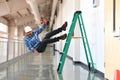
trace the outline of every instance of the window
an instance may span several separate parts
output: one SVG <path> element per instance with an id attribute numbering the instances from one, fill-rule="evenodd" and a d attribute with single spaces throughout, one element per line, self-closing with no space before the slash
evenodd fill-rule
<path id="1" fill-rule="evenodd" d="M 0 24 L 0 32 L 4 32 L 7 33 L 8 32 L 8 28 L 5 24 L 1 23 Z"/>
<path id="2" fill-rule="evenodd" d="M 116 27 L 116 0 L 113 0 L 113 31 L 115 31 Z"/>
<path id="3" fill-rule="evenodd" d="M 113 0 L 113 31 L 118 31 L 119 28 L 120 30 L 120 0 Z"/>

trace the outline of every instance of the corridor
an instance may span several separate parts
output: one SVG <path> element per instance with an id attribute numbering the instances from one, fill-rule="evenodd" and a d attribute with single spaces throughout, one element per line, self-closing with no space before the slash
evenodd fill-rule
<path id="1" fill-rule="evenodd" d="M 4 67 L 5 68 L 0 68 L 0 80 L 104 80 L 102 76 L 96 73 L 95 74 L 91 72 L 90 72 L 85 68 L 79 64 L 73 64 L 72 60 L 68 58 L 67 58 L 66 62 L 65 67 L 62 74 L 58 74 L 56 70 L 57 70 L 56 57 L 57 56 L 52 54 L 54 53 L 48 53 L 51 51 L 48 49 L 42 54 L 38 54 L 40 55 L 36 56 L 30 53 L 27 53 L 29 54 L 22 57 L 22 58 L 9 65 Z"/>
<path id="2" fill-rule="evenodd" d="M 120 80 L 120 48 L 120 8 L 120 0 L 0 0 L 0 80 Z M 47 50 L 43 53 L 39 54 L 39 52 L 44 51 L 47 43 L 51 43 L 47 46 Z M 49 32 L 53 33 L 46 37 Z M 34 55 L 38 53 L 39 55 Z M 95 69 L 97 71 L 94 73 Z M 91 69 L 91 71 L 88 70 Z"/>

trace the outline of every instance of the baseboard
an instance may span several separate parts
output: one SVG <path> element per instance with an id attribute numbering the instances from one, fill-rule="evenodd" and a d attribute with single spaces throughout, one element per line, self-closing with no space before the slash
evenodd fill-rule
<path id="1" fill-rule="evenodd" d="M 88 70 L 88 66 L 85 64 L 81 62 L 77 61 L 78 62 L 74 61 L 74 64 L 77 65 L 81 65 L 86 69 Z M 100 74 L 103 78 L 104 77 L 104 73 L 96 69 L 96 73 Z"/>
<path id="2" fill-rule="evenodd" d="M 67 58 L 73 61 L 74 62 L 72 57 L 67 55 Z"/>
<path id="3" fill-rule="evenodd" d="M 88 66 L 82 62 L 80 61 L 73 61 L 73 58 L 71 56 L 67 55 L 67 58 L 71 60 L 72 60 L 74 65 L 79 65 L 83 67 L 84 69 L 88 70 Z M 104 73 L 96 69 L 96 73 L 100 74 L 98 75 L 96 76 L 99 76 L 104 77 Z M 61 51 L 54 49 L 58 52 L 59 52 Z M 109 79 L 104 79 L 107 80 Z"/>
<path id="4" fill-rule="evenodd" d="M 82 62 L 80 61 L 73 61 L 73 59 L 71 56 L 67 55 L 67 59 L 68 57 L 71 61 L 72 60 L 75 65 L 79 65 L 83 67 L 88 70 L 88 66 Z M 96 73 L 101 74 L 99 75 L 98 76 L 104 77 L 104 73 L 96 69 Z M 108 80 L 107 78 L 106 80 Z"/>

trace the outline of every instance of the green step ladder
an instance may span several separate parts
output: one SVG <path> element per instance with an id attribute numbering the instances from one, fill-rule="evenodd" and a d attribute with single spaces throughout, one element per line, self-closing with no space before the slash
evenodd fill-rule
<path id="1" fill-rule="evenodd" d="M 78 20 L 80 28 L 80 30 L 82 38 L 84 49 L 86 57 L 89 70 L 91 70 L 91 66 L 92 68 L 92 69 L 95 73 L 96 70 L 94 66 L 93 60 L 92 57 L 90 48 L 87 37 L 84 25 L 82 16 L 82 12 L 80 11 L 76 11 L 74 14 L 74 15 L 71 26 L 69 30 L 69 31 L 66 41 L 62 54 L 60 60 L 57 70 L 60 75 L 62 72 L 66 57 L 67 57 L 68 50 L 70 45 L 71 40 L 75 27 L 77 20 Z M 91 60 L 91 64 L 90 62 Z"/>

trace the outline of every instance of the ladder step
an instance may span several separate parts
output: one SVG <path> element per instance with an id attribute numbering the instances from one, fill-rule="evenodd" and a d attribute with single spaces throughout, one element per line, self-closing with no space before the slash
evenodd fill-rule
<path id="1" fill-rule="evenodd" d="M 67 45 L 69 42 L 66 42 Z"/>

